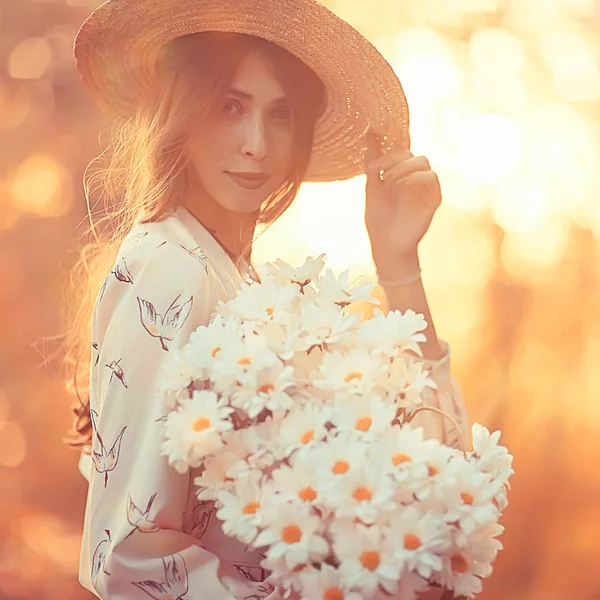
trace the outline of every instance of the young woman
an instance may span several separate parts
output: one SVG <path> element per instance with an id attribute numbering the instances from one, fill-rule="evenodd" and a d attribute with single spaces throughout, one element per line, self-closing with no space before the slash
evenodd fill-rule
<path id="1" fill-rule="evenodd" d="M 95 237 L 83 250 L 74 277 L 68 363 L 74 367 L 73 390 L 85 398 L 75 410 L 77 439 L 69 443 L 82 449 L 80 469 L 89 482 L 78 580 L 101 599 L 122 600 L 135 598 L 228 600 L 278 597 L 268 573 L 259 565 L 263 556 L 223 534 L 210 503 L 196 500 L 192 472 L 180 476 L 160 453 L 165 407 L 156 391 L 158 373 L 169 352 L 185 345 L 194 329 L 207 323 L 218 301 L 232 298 L 246 279 L 258 279 L 249 259 L 256 225 L 273 223 L 293 201 L 302 181 L 330 181 L 368 172 L 366 222 L 378 271 L 383 278 L 390 309 L 413 309 L 424 314 L 429 324 L 424 358 L 438 386 L 430 402 L 453 415 L 462 428 L 459 432 L 431 413 L 418 415 L 427 432 L 457 446 L 468 437 L 468 421 L 461 393 L 449 370 L 449 346 L 436 337 L 420 277 L 417 248 L 441 200 L 438 183 L 426 160 L 408 152 L 408 114 L 400 85 L 386 61 L 360 34 L 313 0 L 150 0 L 108 0 L 85 21 L 75 43 L 76 64 L 82 80 L 116 120 L 107 165 L 92 180 L 109 197 L 108 215 L 90 228 Z M 389 139 L 383 155 L 375 138 L 364 136 L 370 128 Z M 436 588 L 421 598 L 440 598 Z"/>

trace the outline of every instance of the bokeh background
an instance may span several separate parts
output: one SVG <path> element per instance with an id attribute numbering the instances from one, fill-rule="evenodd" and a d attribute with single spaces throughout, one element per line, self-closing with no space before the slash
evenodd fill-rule
<path id="1" fill-rule="evenodd" d="M 411 109 L 413 153 L 427 155 L 442 184 L 445 199 L 421 248 L 423 276 L 438 334 L 451 343 L 454 375 L 462 387 L 473 420 L 503 431 L 501 440 L 515 456 L 510 504 L 504 515 L 504 547 L 480 597 L 484 600 L 600 600 L 600 515 L 600 337 L 598 272 L 600 223 L 600 0 L 331 0 L 324 3 L 370 38 L 395 68 L 405 88 Z M 79 25 L 100 2 L 89 0 L 0 0 L 0 599 L 91 599 L 78 583 L 77 572 L 86 483 L 77 469 L 78 456 L 61 442 L 71 424 L 70 403 L 50 356 L 55 350 L 51 337 L 59 334 L 62 296 L 87 214 L 81 179 L 87 163 L 97 154 L 103 118 L 80 85 L 72 63 L 72 44 Z M 370 276 L 374 274 L 363 218 L 365 176 L 346 182 L 305 185 L 293 207 L 255 243 L 254 263 L 280 258 L 291 261 L 326 251 L 332 269 Z"/>

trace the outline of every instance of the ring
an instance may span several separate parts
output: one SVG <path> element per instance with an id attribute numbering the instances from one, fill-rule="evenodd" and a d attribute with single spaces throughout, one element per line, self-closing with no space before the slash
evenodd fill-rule
<path id="1" fill-rule="evenodd" d="M 385 172 L 385 170 L 384 169 L 380 169 L 379 174 L 379 179 L 382 181 L 384 181 L 384 177 L 383 176 Z"/>

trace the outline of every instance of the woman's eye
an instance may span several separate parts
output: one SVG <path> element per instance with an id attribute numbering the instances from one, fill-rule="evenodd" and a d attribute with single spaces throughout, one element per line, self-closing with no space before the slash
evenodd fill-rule
<path id="1" fill-rule="evenodd" d="M 242 106 L 237 102 L 233 100 L 227 100 L 222 103 L 221 108 L 221 113 L 227 115 L 232 114 L 232 110 L 226 110 L 226 107 L 231 106 L 238 106 L 241 112 Z"/>
<path id="2" fill-rule="evenodd" d="M 279 108 L 274 111 L 277 116 L 278 119 L 287 120 L 291 119 L 291 111 L 289 107 L 282 107 L 280 108 Z"/>

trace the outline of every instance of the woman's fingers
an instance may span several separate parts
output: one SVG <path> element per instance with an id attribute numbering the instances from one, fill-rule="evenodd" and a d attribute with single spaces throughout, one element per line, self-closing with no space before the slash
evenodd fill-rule
<path id="1" fill-rule="evenodd" d="M 383 176 L 383 181 L 392 181 L 400 179 L 412 173 L 420 171 L 430 171 L 431 167 L 427 158 L 423 156 L 413 157 L 398 163 L 391 165 L 385 172 Z"/>

